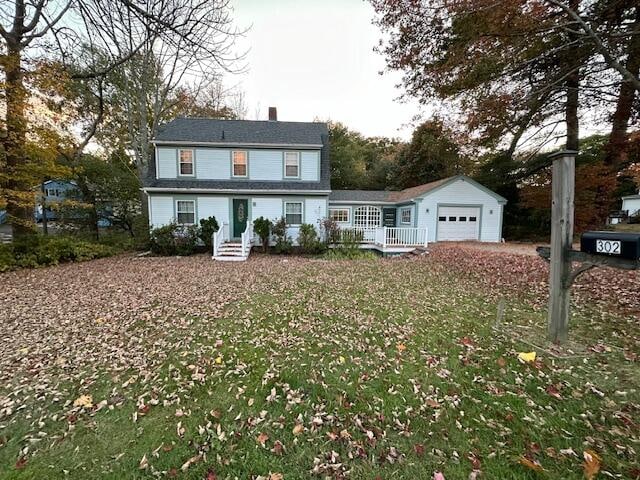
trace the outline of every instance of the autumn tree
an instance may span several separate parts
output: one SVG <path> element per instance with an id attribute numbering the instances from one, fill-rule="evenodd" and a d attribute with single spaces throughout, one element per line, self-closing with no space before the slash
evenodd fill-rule
<path id="1" fill-rule="evenodd" d="M 630 87 L 637 86 L 638 80 L 624 65 L 628 49 L 637 37 L 628 21 L 637 11 L 637 3 L 614 0 L 601 2 L 540 0 L 497 1 L 483 0 L 431 0 L 424 2 L 385 0 L 371 0 L 378 14 L 377 22 L 389 37 L 382 48 L 390 68 L 404 72 L 403 82 L 408 94 L 426 103 L 438 97 L 449 107 L 463 112 L 468 126 L 484 146 L 504 148 L 510 156 L 521 143 L 539 148 L 558 138 L 558 125 L 565 124 L 566 147 L 576 149 L 579 135 L 578 119 L 581 109 L 602 108 L 602 103 L 621 82 Z"/>
<path id="2" fill-rule="evenodd" d="M 74 155 L 78 155 L 95 133 L 105 114 L 105 77 L 128 63 L 136 55 L 156 59 L 166 51 L 183 53 L 171 57 L 176 65 L 189 62 L 192 74 L 199 68 L 208 71 L 224 67 L 231 58 L 229 48 L 235 32 L 231 27 L 227 0 L 204 2 L 197 0 L 113 0 L 65 0 L 14 0 L 13 5 L 0 6 L 0 36 L 1 40 L 0 72 L 3 76 L 5 90 L 3 114 L 1 125 L 4 169 L 2 180 L 2 196 L 6 203 L 9 219 L 14 225 L 14 234 L 21 235 L 32 231 L 30 224 L 33 202 L 25 202 L 25 193 L 33 188 L 36 178 L 25 173 L 28 160 L 26 149 L 30 125 L 29 116 L 32 82 L 44 65 L 62 66 L 72 80 L 81 81 L 90 94 L 84 96 L 94 108 L 81 110 L 85 117 L 84 137 L 76 142 Z M 148 140 L 144 137 L 136 140 L 144 148 Z M 146 132 L 146 121 L 143 116 L 139 123 Z M 161 96 L 167 93 L 165 87 L 155 93 Z M 188 70 L 178 69 L 183 78 Z M 62 83 L 67 76 L 55 77 Z M 156 64 L 152 62 L 147 65 L 152 70 Z M 155 94 L 146 90 L 140 94 Z"/>
<path id="3" fill-rule="evenodd" d="M 413 133 L 411 141 L 402 147 L 398 154 L 397 161 L 397 172 L 394 186 L 398 188 L 407 188 L 458 174 L 469 174 L 469 162 L 461 152 L 452 131 L 440 120 L 436 119 L 427 121 L 418 126 Z"/>

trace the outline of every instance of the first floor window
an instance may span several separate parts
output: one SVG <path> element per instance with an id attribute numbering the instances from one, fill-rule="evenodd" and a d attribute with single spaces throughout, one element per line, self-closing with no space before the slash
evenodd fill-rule
<path id="1" fill-rule="evenodd" d="M 180 149 L 179 152 L 179 169 L 180 175 L 185 175 L 190 176 L 194 175 L 193 154 L 193 150 L 184 150 Z"/>
<path id="2" fill-rule="evenodd" d="M 285 202 L 285 220 L 287 225 L 301 225 L 303 222 L 303 211 L 302 202 Z"/>
<path id="3" fill-rule="evenodd" d="M 349 223 L 349 215 L 350 211 L 346 208 L 336 208 L 334 209 L 329 209 L 329 215 L 330 219 L 336 222 L 341 223 Z"/>
<path id="4" fill-rule="evenodd" d="M 401 208 L 401 223 L 404 224 L 411 224 L 412 220 L 411 216 L 412 212 L 412 211 L 411 207 Z"/>
<path id="5" fill-rule="evenodd" d="M 234 151 L 232 154 L 232 172 L 234 177 L 247 177 L 247 151 Z"/>
<path id="6" fill-rule="evenodd" d="M 358 227 L 369 228 L 377 227 L 381 226 L 381 210 L 379 207 L 371 206 L 363 206 L 357 208 L 354 213 L 354 226 Z"/>
<path id="7" fill-rule="evenodd" d="M 299 178 L 299 152 L 285 152 L 285 178 Z"/>
<path id="8" fill-rule="evenodd" d="M 191 200 L 179 200 L 176 202 L 177 220 L 177 224 L 190 225 L 195 224 L 195 201 Z"/>

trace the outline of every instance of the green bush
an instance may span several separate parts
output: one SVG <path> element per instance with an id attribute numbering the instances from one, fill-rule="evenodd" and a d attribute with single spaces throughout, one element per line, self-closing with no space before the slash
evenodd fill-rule
<path id="1" fill-rule="evenodd" d="M 123 250 L 115 247 L 64 236 L 54 236 L 34 235 L 17 240 L 10 244 L 0 246 L 0 273 L 17 268 L 33 268 L 54 265 L 65 262 L 84 261 L 113 255 Z"/>
<path id="2" fill-rule="evenodd" d="M 211 216 L 205 219 L 200 219 L 200 226 L 199 237 L 207 248 L 208 249 L 212 249 L 212 238 L 213 234 L 219 230 L 219 224 L 214 216 Z"/>
<path id="3" fill-rule="evenodd" d="M 291 238 L 287 235 L 287 231 L 286 221 L 284 217 L 282 217 L 274 223 L 272 227 L 272 233 L 275 239 L 275 244 L 274 248 L 276 253 L 281 254 L 289 254 L 292 250 L 292 243 Z"/>
<path id="4" fill-rule="evenodd" d="M 323 257 L 328 260 L 375 260 L 379 258 L 375 253 L 369 250 L 357 249 L 337 248 L 333 248 L 328 250 Z"/>
<path id="5" fill-rule="evenodd" d="M 255 219 L 253 224 L 254 232 L 260 239 L 265 253 L 268 251 L 269 241 L 272 226 L 272 222 L 268 219 L 261 217 Z"/>
<path id="6" fill-rule="evenodd" d="M 166 256 L 180 255 L 184 256 L 193 254 L 196 250 L 198 240 L 200 231 L 196 225 L 185 227 L 176 223 L 171 223 L 167 225 L 153 229 L 150 233 L 150 248 L 152 252 L 157 255 Z"/>
<path id="7" fill-rule="evenodd" d="M 325 244 L 319 240 L 315 227 L 310 224 L 302 224 L 299 230 L 298 243 L 303 253 L 315 254 L 322 253 L 325 249 Z"/>

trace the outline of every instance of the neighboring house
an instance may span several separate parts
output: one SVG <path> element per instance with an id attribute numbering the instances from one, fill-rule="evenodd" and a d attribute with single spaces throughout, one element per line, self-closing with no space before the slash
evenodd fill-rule
<path id="1" fill-rule="evenodd" d="M 640 191 L 637 195 L 622 196 L 622 206 L 621 210 L 611 212 L 608 217 L 608 224 L 614 225 L 624 223 L 640 223 Z"/>
<path id="2" fill-rule="evenodd" d="M 38 192 L 36 194 L 37 199 L 35 213 L 34 213 L 36 222 L 40 223 L 43 219 L 42 199 L 44 201 L 47 220 L 58 220 L 58 213 L 54 205 L 70 199 L 76 199 L 78 196 L 77 184 L 73 181 L 59 180 L 49 180 L 37 188 Z M 42 198 L 42 192 L 44 195 Z"/>
<path id="3" fill-rule="evenodd" d="M 156 227 L 175 222 L 185 225 L 194 225 L 204 218 L 215 216 L 222 228 L 214 237 L 214 259 L 246 260 L 253 241 L 252 223 L 256 218 L 263 217 L 273 220 L 284 217 L 288 226 L 287 233 L 295 242 L 300 224 L 307 223 L 319 227 L 323 219 L 331 217 L 343 228 L 357 231 L 363 247 L 376 248 L 386 254 L 407 251 L 435 240 L 476 240 L 496 242 L 501 240 L 502 212 L 506 200 L 467 177 L 458 176 L 397 192 L 383 191 L 331 191 L 328 134 L 327 124 L 316 122 L 277 122 L 275 108 L 269 108 L 269 121 L 223 120 L 196 118 L 179 118 L 162 126 L 153 140 L 155 151 L 153 162 L 143 188 L 148 197 L 149 218 L 152 226 Z"/>
<path id="4" fill-rule="evenodd" d="M 635 195 L 631 195 L 622 197 L 622 210 L 627 212 L 628 216 L 635 216 L 640 215 L 640 192 Z"/>

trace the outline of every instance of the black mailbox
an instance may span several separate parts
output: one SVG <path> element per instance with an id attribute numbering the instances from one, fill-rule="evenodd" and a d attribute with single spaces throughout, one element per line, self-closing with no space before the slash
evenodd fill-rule
<path id="1" fill-rule="evenodd" d="M 620 258 L 631 259 L 636 261 L 640 259 L 640 233 L 613 232 L 605 231 L 590 231 L 582 234 L 581 239 L 581 251 L 592 254 L 612 256 Z"/>

